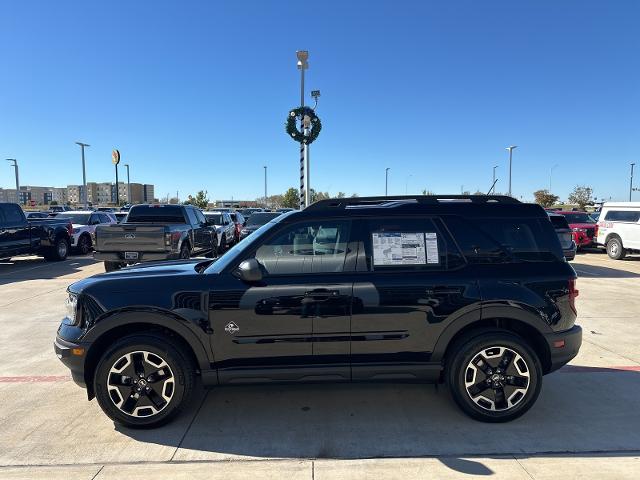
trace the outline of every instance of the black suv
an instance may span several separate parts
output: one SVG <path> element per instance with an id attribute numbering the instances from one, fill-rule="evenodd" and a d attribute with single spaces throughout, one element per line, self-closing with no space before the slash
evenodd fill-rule
<path id="1" fill-rule="evenodd" d="M 305 209 L 278 216 L 218 259 L 196 259 L 144 264 L 88 278 L 69 286 L 68 315 L 61 323 L 55 342 L 56 355 L 70 368 L 75 381 L 87 389 L 89 400 L 95 396 L 105 413 L 117 422 L 134 427 L 155 427 L 175 417 L 187 404 L 198 379 L 206 386 L 257 382 L 392 381 L 447 382 L 455 401 L 472 418 L 492 422 L 511 421 L 533 406 L 541 388 L 542 376 L 563 366 L 576 355 L 581 344 L 581 328 L 575 325 L 576 274 L 566 260 L 548 215 L 541 207 L 500 196 L 424 196 L 420 197 L 377 197 L 324 200 Z"/>

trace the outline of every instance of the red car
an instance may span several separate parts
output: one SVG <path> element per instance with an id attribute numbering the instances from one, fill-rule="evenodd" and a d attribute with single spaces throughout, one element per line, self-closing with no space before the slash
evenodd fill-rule
<path id="1" fill-rule="evenodd" d="M 575 211 L 555 211 L 554 213 L 563 215 L 567 220 L 572 230 L 573 237 L 578 249 L 591 246 L 595 246 L 594 241 L 596 226 L 596 221 L 585 212 Z"/>

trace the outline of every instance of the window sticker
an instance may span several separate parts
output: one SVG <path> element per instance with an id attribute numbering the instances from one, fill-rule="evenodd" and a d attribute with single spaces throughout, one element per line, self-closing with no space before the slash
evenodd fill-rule
<path id="1" fill-rule="evenodd" d="M 425 234 L 421 232 L 377 232 L 372 234 L 374 265 L 381 265 L 385 266 L 398 265 L 407 265 L 426 264 L 427 260 L 425 244 Z M 436 264 L 437 262 L 437 239 L 436 241 Z"/>
<path id="2" fill-rule="evenodd" d="M 435 232 L 425 232 L 426 243 L 427 263 L 430 264 L 439 264 L 439 257 L 437 235 Z"/>

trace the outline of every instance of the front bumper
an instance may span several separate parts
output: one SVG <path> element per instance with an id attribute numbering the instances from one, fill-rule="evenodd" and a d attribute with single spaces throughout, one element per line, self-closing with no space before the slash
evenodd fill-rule
<path id="1" fill-rule="evenodd" d="M 575 325 L 570 329 L 565 331 L 546 334 L 545 339 L 547 342 L 550 354 L 550 368 L 548 373 L 552 372 L 562 367 L 575 357 L 578 353 L 582 343 L 582 327 Z"/>
<path id="2" fill-rule="evenodd" d="M 86 388 L 86 385 L 84 373 L 84 366 L 87 348 L 81 344 L 70 342 L 56 336 L 54 343 L 54 348 L 56 355 L 66 367 L 70 369 L 72 375 L 73 381 L 81 387 Z"/>

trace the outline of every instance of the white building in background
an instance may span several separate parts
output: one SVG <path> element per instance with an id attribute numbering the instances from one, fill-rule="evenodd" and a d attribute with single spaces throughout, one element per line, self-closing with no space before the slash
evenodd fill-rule
<path id="1" fill-rule="evenodd" d="M 0 202 L 3 203 L 17 203 L 17 194 L 15 189 L 6 189 L 0 188 Z"/>

